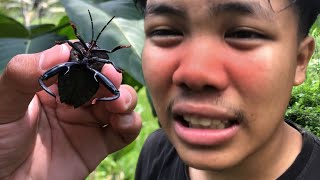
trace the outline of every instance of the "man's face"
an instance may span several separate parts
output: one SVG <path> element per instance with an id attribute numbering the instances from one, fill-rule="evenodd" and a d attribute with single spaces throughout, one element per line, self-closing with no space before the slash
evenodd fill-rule
<path id="1" fill-rule="evenodd" d="M 247 161 L 270 148 L 276 146 L 285 126 L 283 118 L 293 85 L 301 83 L 304 79 L 303 63 L 299 60 L 299 50 L 300 44 L 297 39 L 297 21 L 292 7 L 276 14 L 265 0 L 148 0 L 146 9 L 145 26 L 146 37 L 143 55 L 143 69 L 146 82 L 151 94 L 155 108 L 163 129 L 177 150 L 181 158 L 188 164 L 196 168 L 218 170 L 238 165 Z M 281 0 L 274 2 L 273 9 L 280 9 L 285 3 Z"/>

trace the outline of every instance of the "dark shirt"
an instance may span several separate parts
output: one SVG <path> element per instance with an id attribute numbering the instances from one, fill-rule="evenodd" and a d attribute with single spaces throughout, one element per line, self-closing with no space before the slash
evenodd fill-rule
<path id="1" fill-rule="evenodd" d="M 172 144 L 171 144 L 161 128 L 150 135 L 146 141 L 140 155 L 137 166 L 135 178 L 137 180 L 189 180 L 188 170 L 187 166 L 180 158 Z M 288 124 L 298 130 L 302 134 L 303 138 L 303 146 L 301 151 L 292 165 L 288 168 L 286 172 L 279 177 L 278 180 L 320 180 L 320 141 L 317 137 L 301 128 L 300 128 L 293 123 L 289 121 L 287 121 Z"/>

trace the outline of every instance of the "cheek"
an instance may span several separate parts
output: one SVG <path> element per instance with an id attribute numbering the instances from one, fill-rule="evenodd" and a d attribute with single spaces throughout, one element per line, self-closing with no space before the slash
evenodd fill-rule
<path id="1" fill-rule="evenodd" d="M 172 84 L 172 76 L 176 66 L 174 58 L 176 56 L 168 50 L 162 50 L 155 47 L 150 46 L 149 47 L 147 43 L 142 54 L 142 67 L 145 80 L 147 86 L 152 98 L 155 108 L 161 107 L 161 102 L 163 105 L 168 97 L 169 90 Z"/>
<path id="2" fill-rule="evenodd" d="M 290 58 L 286 57 L 282 57 L 282 55 L 275 54 L 270 50 L 264 49 L 263 52 L 258 52 L 254 54 L 241 57 L 242 56 L 238 56 L 238 62 L 230 64 L 229 68 L 230 72 L 230 78 L 241 97 L 243 103 L 253 109 L 258 110 L 265 111 L 265 109 L 273 109 L 278 106 L 281 110 L 285 109 L 285 108 L 290 97 L 290 93 L 292 88 L 294 76 L 294 69 L 292 63 L 290 63 Z"/>
<path id="3" fill-rule="evenodd" d="M 153 90 L 155 90 L 165 88 L 164 84 L 168 84 L 170 80 L 171 73 L 170 72 L 171 70 L 170 65 L 168 61 L 168 56 L 165 56 L 165 53 L 163 53 L 155 48 L 151 48 L 145 47 L 145 48 L 142 54 L 142 65 L 144 77 L 146 82 L 147 86 Z"/>

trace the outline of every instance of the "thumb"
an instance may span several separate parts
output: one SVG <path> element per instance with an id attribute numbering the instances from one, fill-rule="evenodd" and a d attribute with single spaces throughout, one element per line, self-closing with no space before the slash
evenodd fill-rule
<path id="1" fill-rule="evenodd" d="M 68 60 L 70 53 L 68 46 L 63 44 L 64 45 L 58 45 L 51 48 L 42 52 L 34 54 L 24 54 L 18 55 L 11 59 L 6 67 L 3 74 L 0 77 L 0 123 L 9 122 L 16 119 L 20 117 L 25 113 L 30 102 L 37 91 L 41 90 L 41 89 L 38 83 L 38 79 L 46 70 L 55 65 L 64 62 Z"/>

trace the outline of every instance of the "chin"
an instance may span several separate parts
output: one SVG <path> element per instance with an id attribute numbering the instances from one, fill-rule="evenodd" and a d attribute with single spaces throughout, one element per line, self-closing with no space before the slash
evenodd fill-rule
<path id="1" fill-rule="evenodd" d="M 216 172 L 223 171 L 234 168 L 242 164 L 245 160 L 247 156 L 248 152 L 242 152 L 238 150 L 240 149 L 228 147 L 192 147 L 181 144 L 174 143 L 176 148 L 177 152 L 186 165 L 193 168 L 201 170 L 216 171 Z"/>
<path id="2" fill-rule="evenodd" d="M 188 157 L 184 157 L 180 156 L 187 166 L 197 169 L 202 170 L 218 172 L 224 171 L 230 169 L 231 169 L 239 164 L 239 161 L 234 159 L 233 160 L 229 160 L 222 157 L 218 158 L 209 158 L 205 157 L 201 158 Z"/>

